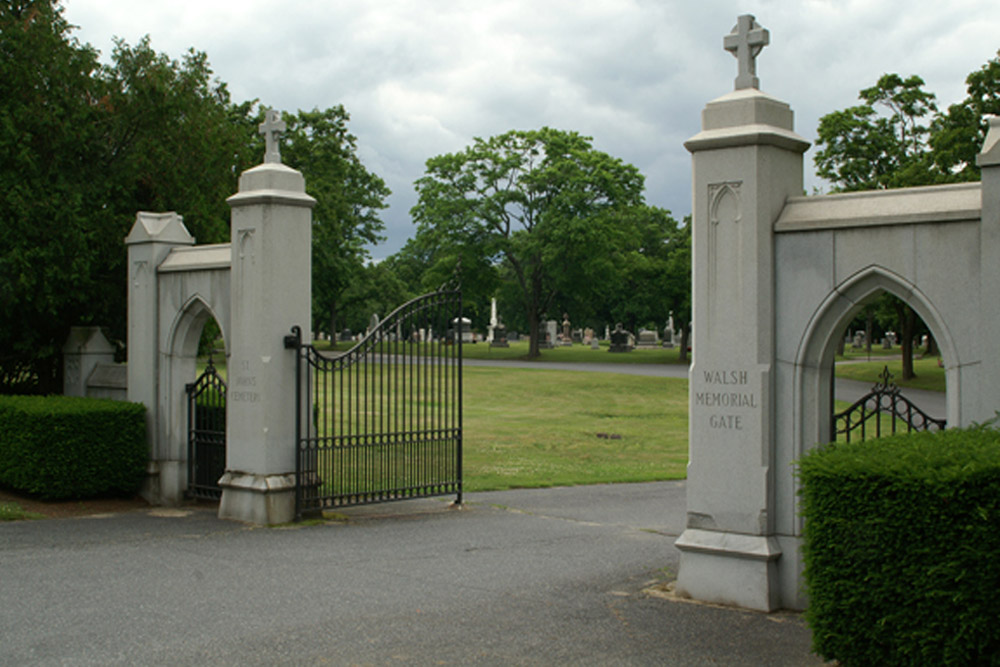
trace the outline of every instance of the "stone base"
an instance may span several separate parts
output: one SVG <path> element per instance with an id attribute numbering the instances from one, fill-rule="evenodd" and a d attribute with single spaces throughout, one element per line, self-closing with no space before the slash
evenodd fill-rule
<path id="1" fill-rule="evenodd" d="M 491 348 L 509 348 L 509 343 L 506 341 L 501 341 L 499 342 L 491 342 L 490 345 Z"/>
<path id="2" fill-rule="evenodd" d="M 776 562 L 782 554 L 776 538 L 772 537 L 721 532 L 688 528 L 674 543 L 681 553 L 680 566 L 675 591 L 681 596 L 703 601 L 769 612 L 782 607 Z"/>
<path id="3" fill-rule="evenodd" d="M 235 520 L 261 525 L 273 525 L 291 522 L 295 519 L 295 475 L 291 473 L 278 475 L 265 475 L 226 471 L 219 482 L 222 492 L 218 514 L 219 518 Z"/>
<path id="4" fill-rule="evenodd" d="M 140 491 L 140 496 L 152 505 L 173 506 L 181 504 L 185 499 L 185 493 L 187 489 L 187 461 L 167 460 L 160 461 L 150 461 L 147 465 L 146 476 Z"/>

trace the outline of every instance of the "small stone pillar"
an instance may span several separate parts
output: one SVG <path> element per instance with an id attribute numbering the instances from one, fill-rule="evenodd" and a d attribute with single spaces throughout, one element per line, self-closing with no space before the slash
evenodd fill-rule
<path id="1" fill-rule="evenodd" d="M 179 479 L 181 465 L 168 450 L 166 416 L 160 407 L 159 384 L 160 377 L 159 358 L 159 294 L 157 269 L 173 248 L 194 245 L 195 241 L 186 228 L 180 215 L 173 212 L 160 213 L 138 212 L 134 224 L 125 240 L 127 246 L 129 278 L 128 286 L 127 375 L 127 401 L 144 403 L 147 409 L 147 437 L 151 450 L 147 479 L 141 492 L 142 496 L 152 503 L 179 501 L 176 485 L 168 481 Z M 163 476 L 169 477 L 167 484 L 163 483 Z"/>
<path id="2" fill-rule="evenodd" d="M 231 326 L 232 338 L 228 367 L 227 438 L 227 469 L 219 483 L 222 490 L 219 517 L 269 525 L 294 520 L 295 462 L 295 407 L 296 351 L 284 348 L 284 339 L 294 325 L 306 332 L 311 331 L 311 210 L 316 201 L 306 193 L 303 174 L 280 163 L 277 134 L 285 128 L 276 112 L 270 110 L 261 128 L 267 140 L 266 162 L 241 174 L 238 193 L 227 200 L 232 210 Z"/>
<path id="3" fill-rule="evenodd" d="M 733 33 L 723 43 L 740 60 L 736 90 L 709 103 L 702 114 L 702 131 L 684 144 L 693 155 L 693 303 L 694 361 L 690 371 L 689 446 L 686 529 L 675 544 L 681 553 L 677 592 L 696 599 L 768 611 L 782 605 L 779 576 L 780 548 L 774 533 L 773 519 L 774 271 L 773 225 L 789 196 L 801 195 L 803 186 L 802 154 L 810 144 L 793 132 L 793 114 L 788 105 L 759 91 L 753 58 L 768 41 L 768 33 L 749 16 L 741 16 Z"/>
<path id="4" fill-rule="evenodd" d="M 70 328 L 70 334 L 62 350 L 64 362 L 64 395 L 82 397 L 87 395 L 87 381 L 97 364 L 112 364 L 114 360 L 114 349 L 97 326 L 75 326 Z"/>

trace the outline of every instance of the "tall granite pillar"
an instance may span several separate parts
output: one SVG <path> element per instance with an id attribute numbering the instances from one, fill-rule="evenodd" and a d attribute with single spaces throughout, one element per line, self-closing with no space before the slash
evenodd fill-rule
<path id="1" fill-rule="evenodd" d="M 238 193 L 227 199 L 232 209 L 231 327 L 232 339 L 228 370 L 227 431 L 227 469 L 219 484 L 223 491 L 218 516 L 267 525 L 287 522 L 294 518 L 295 457 L 295 351 L 284 348 L 283 341 L 293 325 L 310 332 L 311 298 L 311 209 L 316 200 L 306 194 L 303 174 L 280 163 L 277 135 L 284 128 L 275 111 L 268 111 L 268 120 L 260 127 L 267 140 L 266 162 L 241 174 Z"/>
<path id="2" fill-rule="evenodd" d="M 142 403 L 147 407 L 147 437 L 151 450 L 147 479 L 142 490 L 142 496 L 152 503 L 174 503 L 180 500 L 185 465 L 170 451 L 166 441 L 166 397 L 160 396 L 159 301 L 158 268 L 173 248 L 194 245 L 195 241 L 186 228 L 180 215 L 173 212 L 161 213 L 139 212 L 125 242 L 127 247 L 129 276 L 127 308 L 128 316 L 127 345 L 127 400 Z"/>
<path id="3" fill-rule="evenodd" d="M 981 283 L 979 288 L 981 321 L 982 325 L 978 327 L 981 337 L 983 367 L 980 372 L 980 381 L 978 414 L 972 419 L 983 422 L 993 417 L 1000 406 L 1000 384 L 996 380 L 1000 375 L 1000 339 L 995 334 L 995 326 L 989 323 L 1000 322 L 1000 300 L 996 299 L 997 289 L 1000 284 L 1000 116 L 989 117 L 989 129 L 981 151 L 977 158 L 977 164 L 981 170 L 982 200 L 980 238 L 980 259 Z"/>
<path id="4" fill-rule="evenodd" d="M 691 598 L 769 611 L 781 605 L 777 571 L 781 554 L 773 527 L 773 452 L 774 276 L 773 226 L 788 196 L 803 194 L 802 155 L 809 143 L 793 132 L 793 113 L 787 104 L 758 91 L 753 59 L 768 40 L 768 34 L 749 16 L 740 16 L 738 26 L 723 44 L 740 60 L 736 90 L 707 104 L 702 115 L 702 131 L 684 144 L 693 155 L 693 358 L 690 376 L 689 447 L 686 529 L 675 544 L 682 553 L 676 591 Z"/>

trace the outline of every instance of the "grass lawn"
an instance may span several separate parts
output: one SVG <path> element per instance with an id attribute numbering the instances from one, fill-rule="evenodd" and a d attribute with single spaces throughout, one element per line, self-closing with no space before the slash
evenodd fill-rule
<path id="1" fill-rule="evenodd" d="M 899 387 L 944 392 L 945 388 L 945 370 L 938 366 L 938 358 L 914 358 L 914 372 L 916 377 L 907 381 L 902 380 L 902 361 L 897 357 L 891 360 L 884 359 L 869 361 L 860 361 L 848 363 L 836 363 L 836 376 L 873 384 L 880 381 L 879 376 L 887 365 L 893 377 L 892 381 Z"/>
<path id="2" fill-rule="evenodd" d="M 679 348 L 636 349 L 627 353 L 609 353 L 608 342 L 603 342 L 599 350 L 592 350 L 589 346 L 577 345 L 540 350 L 539 363 L 550 362 L 613 363 L 620 364 L 679 364 Z M 472 359 L 523 360 L 528 358 L 529 345 L 526 341 L 511 342 L 509 348 L 491 348 L 489 344 L 484 342 L 462 344 L 462 357 Z M 318 341 L 314 343 L 316 349 L 346 351 L 354 344 L 343 342 L 331 345 L 329 341 Z"/>
<path id="3" fill-rule="evenodd" d="M 473 367 L 464 370 L 464 486 L 469 491 L 527 487 L 647 481 L 685 478 L 688 453 L 687 380 L 597 373 Z"/>
<path id="4" fill-rule="evenodd" d="M 635 350 L 625 354 L 610 354 L 605 347 L 597 351 L 580 345 L 544 350 L 537 368 L 469 367 L 464 368 L 464 486 L 471 491 L 526 487 L 648 481 L 685 478 L 688 453 L 687 380 L 600 373 L 569 372 L 546 369 L 545 361 L 568 361 L 615 364 L 632 363 L 678 363 L 678 349 Z M 858 354 L 851 357 L 854 362 L 837 364 L 837 375 L 874 384 L 886 364 L 897 378 L 902 373 L 897 351 L 894 360 L 861 361 Z M 897 385 L 944 391 L 944 373 L 935 359 L 916 359 L 916 380 L 905 384 L 896 380 Z M 463 345 L 464 357 L 524 359 L 528 344 L 519 341 L 508 348 L 491 348 L 485 343 Z M 349 349 L 343 343 L 337 349 Z"/>

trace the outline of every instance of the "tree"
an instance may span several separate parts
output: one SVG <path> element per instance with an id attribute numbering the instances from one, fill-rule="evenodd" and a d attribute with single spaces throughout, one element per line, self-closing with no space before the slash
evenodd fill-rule
<path id="1" fill-rule="evenodd" d="M 411 211 L 418 228 L 418 237 L 454 256 L 460 249 L 511 276 L 522 302 L 531 339 L 529 357 L 539 356 L 540 322 L 550 312 L 558 295 L 572 288 L 583 297 L 599 289 L 601 280 L 614 273 L 613 253 L 631 232 L 628 212 L 642 207 L 643 178 L 636 168 L 593 148 L 588 138 L 573 132 L 545 128 L 535 131 L 513 131 L 484 140 L 478 138 L 462 152 L 435 157 L 427 161 L 426 175 L 417 181 L 418 203 Z"/>
<path id="2" fill-rule="evenodd" d="M 978 70 L 970 73 L 966 79 L 967 89 L 967 99 L 950 106 L 945 114 L 937 116 L 931 126 L 930 144 L 936 169 L 949 180 L 961 182 L 980 180 L 980 172 L 975 159 L 982 147 L 988 130 L 987 115 L 1000 115 L 1000 49 L 996 58 L 989 61 Z"/>
<path id="3" fill-rule="evenodd" d="M 831 182 L 837 191 L 855 191 L 929 184 L 940 180 L 928 168 L 930 163 L 927 142 L 929 128 L 922 121 L 936 110 L 933 94 L 923 90 L 924 81 L 916 75 L 903 80 L 898 74 L 886 74 L 881 77 L 875 86 L 861 90 L 859 96 L 865 104 L 827 114 L 819 120 L 817 147 L 824 146 L 816 154 L 814 159 L 818 174 Z"/>
<path id="4" fill-rule="evenodd" d="M 386 207 L 385 199 L 391 192 L 381 178 L 367 170 L 357 156 L 356 138 L 347 131 L 350 116 L 343 106 L 339 105 L 325 110 L 299 111 L 296 115 L 284 114 L 286 126 L 282 154 L 283 163 L 304 173 L 307 192 L 317 200 L 313 213 L 313 237 L 312 268 L 314 329 L 328 328 L 331 334 L 338 332 L 338 313 L 344 306 L 348 288 L 363 277 L 368 256 L 366 245 L 381 242 L 384 225 L 378 212 Z"/>
<path id="5" fill-rule="evenodd" d="M 118 42 L 110 65 L 99 66 L 96 51 L 76 41 L 56 0 L 22 0 L 0 4 L 0 183 L 0 282 L 0 392 L 60 390 L 60 350 L 70 325 L 91 323 L 109 326 L 112 339 L 125 337 L 125 250 L 123 242 L 138 210 L 176 210 L 184 213 L 187 226 L 203 243 L 228 237 L 226 197 L 233 192 L 252 130 L 248 105 L 233 106 L 224 85 L 213 79 L 204 54 L 191 51 L 181 63 L 154 53 L 145 39 L 134 48 Z"/>
<path id="6" fill-rule="evenodd" d="M 106 113 L 99 104 L 104 89 L 95 78 L 98 67 L 96 52 L 68 37 L 69 27 L 54 2 L 22 2 L 0 3 L 0 191 L 0 310 L 0 386 L 4 392 L 40 387 L 51 392 L 58 376 L 59 332 L 68 331 L 63 319 L 82 315 L 93 289 L 91 252 L 92 233 L 87 222 L 100 207 L 99 187 L 90 166 L 101 161 L 100 136 Z"/>

